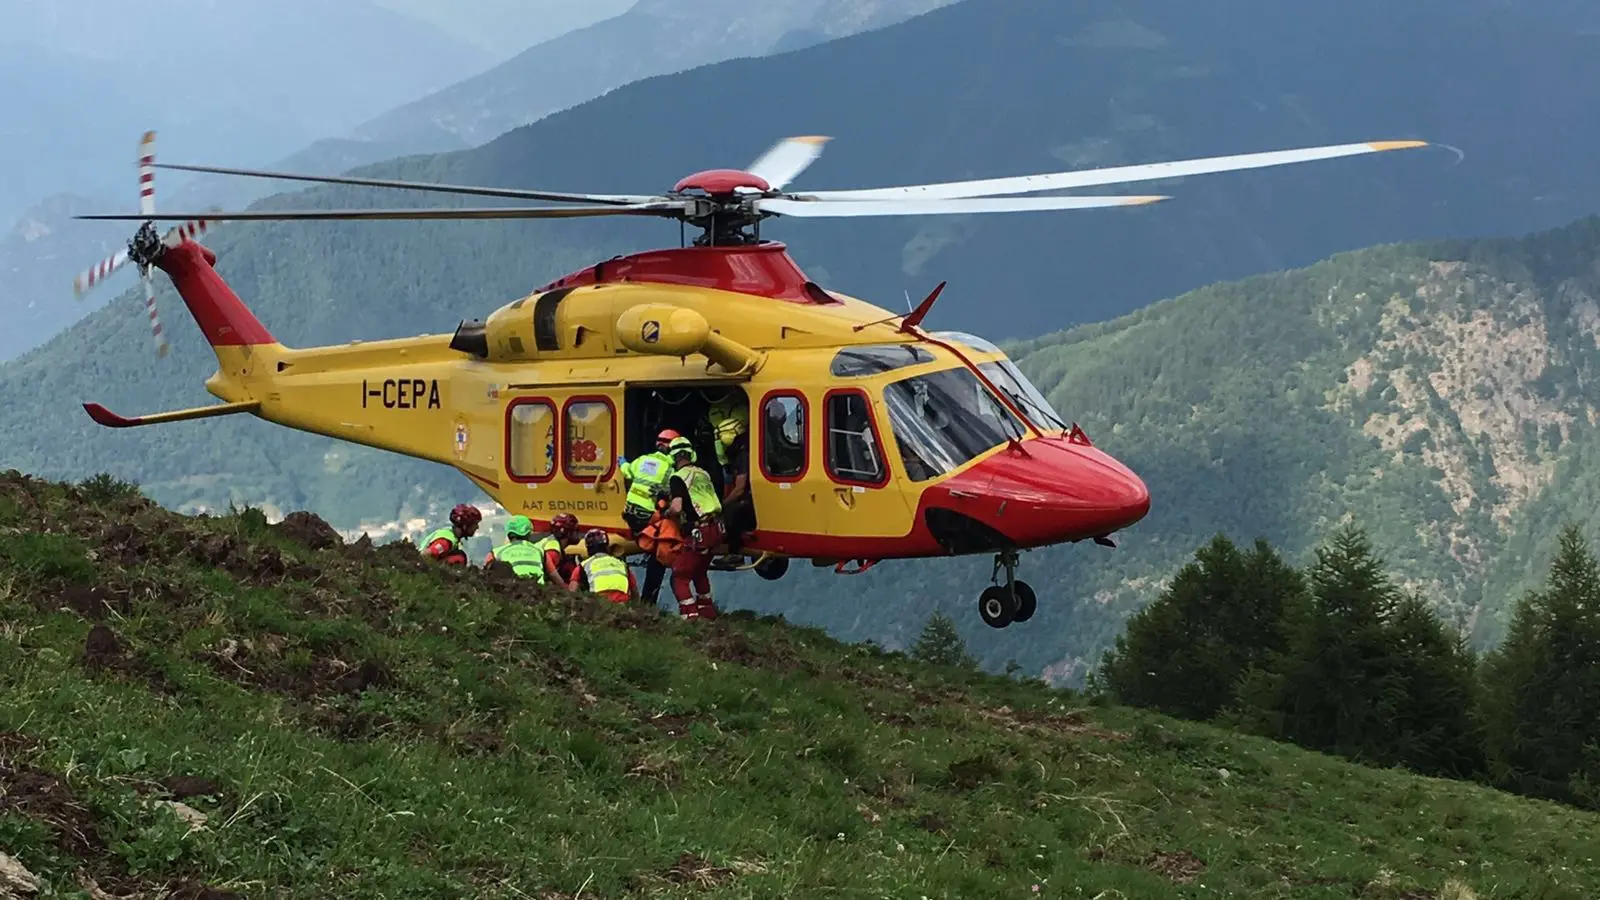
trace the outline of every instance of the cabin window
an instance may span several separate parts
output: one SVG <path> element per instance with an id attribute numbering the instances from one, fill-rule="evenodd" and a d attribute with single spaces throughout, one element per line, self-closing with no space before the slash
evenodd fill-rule
<path id="1" fill-rule="evenodd" d="M 973 334 L 957 331 L 942 331 L 931 334 L 934 338 L 963 345 L 971 351 L 982 354 L 999 353 L 1000 348 L 988 340 Z"/>
<path id="2" fill-rule="evenodd" d="M 550 479 L 554 475 L 556 438 L 555 432 L 556 408 L 548 400 L 523 398 L 513 402 L 507 410 L 507 470 L 512 479 L 518 481 L 541 481 Z"/>
<path id="3" fill-rule="evenodd" d="M 564 473 L 569 480 L 594 482 L 607 480 L 614 468 L 615 418 L 611 400 L 601 397 L 588 398 L 575 398 L 567 402 L 565 409 L 565 440 Z"/>
<path id="4" fill-rule="evenodd" d="M 834 377 L 854 377 L 874 375 L 903 367 L 933 362 L 936 357 L 928 350 L 915 344 L 905 343 L 852 347 L 844 348 L 835 355 L 831 363 L 830 372 Z"/>
<path id="5" fill-rule="evenodd" d="M 877 486 L 887 481 L 887 472 L 873 422 L 870 405 L 866 394 L 858 389 L 829 392 L 825 402 L 827 438 L 825 460 L 828 473 L 835 481 Z"/>
<path id="6" fill-rule="evenodd" d="M 1008 440 L 1019 439 L 1026 433 L 1022 423 L 964 366 L 895 381 L 884 389 L 884 402 L 888 412 L 890 428 L 899 447 L 908 478 L 915 482 L 945 474 Z"/>
<path id="7" fill-rule="evenodd" d="M 762 405 L 762 470 L 769 480 L 794 480 L 799 478 L 806 470 L 808 451 L 808 416 L 804 397 L 797 393 L 776 393 L 768 396 Z"/>

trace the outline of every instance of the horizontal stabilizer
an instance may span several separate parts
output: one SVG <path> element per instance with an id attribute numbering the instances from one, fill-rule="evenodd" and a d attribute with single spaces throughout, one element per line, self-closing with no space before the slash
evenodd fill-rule
<path id="1" fill-rule="evenodd" d="M 83 407 L 95 422 L 106 427 L 123 428 L 213 417 L 248 412 L 257 412 L 261 402 L 253 400 L 233 403 L 171 411 L 129 418 L 121 416 L 96 403 L 84 403 Z"/>

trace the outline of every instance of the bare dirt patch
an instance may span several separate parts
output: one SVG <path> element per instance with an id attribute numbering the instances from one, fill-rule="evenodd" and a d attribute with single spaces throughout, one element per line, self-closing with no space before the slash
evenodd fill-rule
<path id="1" fill-rule="evenodd" d="M 323 519 L 308 511 L 297 511 L 289 514 L 278 524 L 271 526 L 277 533 L 312 550 L 323 550 L 344 546 L 343 536 Z"/>
<path id="2" fill-rule="evenodd" d="M 349 662 L 336 655 L 345 649 L 338 646 L 328 647 L 322 654 L 314 654 L 307 664 L 290 663 L 287 652 L 290 640 L 284 635 L 269 632 L 252 639 L 224 641 L 219 647 L 196 653 L 197 660 L 206 664 L 219 676 L 240 685 L 273 692 L 304 701 L 340 695 L 354 696 L 371 687 L 385 687 L 397 682 L 392 670 L 381 660 L 365 659 Z"/>
<path id="3" fill-rule="evenodd" d="M 1153 851 L 1143 861 L 1143 865 L 1150 870 L 1178 883 L 1189 883 L 1206 870 L 1206 863 L 1186 848 L 1175 852 Z"/>
<path id="4" fill-rule="evenodd" d="M 145 682 L 153 690 L 159 693 L 170 695 L 178 692 L 178 687 L 171 682 L 164 673 L 136 651 L 126 646 L 105 623 L 95 623 L 86 636 L 82 654 L 82 662 L 89 671 L 97 673 L 113 673 Z"/>

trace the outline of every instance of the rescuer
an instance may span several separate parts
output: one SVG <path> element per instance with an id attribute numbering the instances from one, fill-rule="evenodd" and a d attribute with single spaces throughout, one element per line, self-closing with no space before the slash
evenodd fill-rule
<path id="1" fill-rule="evenodd" d="M 586 556 L 579 566 L 578 575 L 582 588 L 597 594 L 615 603 L 626 603 L 638 597 L 638 587 L 633 575 L 624 561 L 609 553 L 609 536 L 602 529 L 591 529 L 584 536 Z"/>
<path id="2" fill-rule="evenodd" d="M 726 492 L 732 481 L 728 474 L 729 450 L 740 435 L 747 435 L 749 430 L 749 415 L 748 404 L 742 390 L 730 389 L 724 397 L 710 403 L 707 414 L 712 433 L 712 438 L 717 462 L 722 471 L 722 483 Z"/>
<path id="3" fill-rule="evenodd" d="M 450 526 L 437 529 L 424 539 L 423 554 L 448 565 L 466 566 L 469 562 L 462 542 L 475 534 L 482 518 L 481 512 L 474 506 L 467 504 L 457 504 L 449 514 Z"/>
<path id="4" fill-rule="evenodd" d="M 672 441 L 668 451 L 674 462 L 675 470 L 669 480 L 670 503 L 666 513 L 677 520 L 684 537 L 683 547 L 672 563 L 672 586 L 682 618 L 715 618 L 717 614 L 708 575 L 711 553 L 721 540 L 720 512 L 721 503 L 709 474 L 696 464 L 692 442 L 681 437 Z"/>
<path id="5" fill-rule="evenodd" d="M 532 540 L 533 527 L 530 519 L 522 514 L 510 518 L 506 526 L 507 542 L 494 548 L 487 556 L 484 563 L 486 567 L 498 561 L 508 564 L 518 578 L 531 578 L 542 584 L 547 582 L 544 556 L 538 544 Z"/>
<path id="6" fill-rule="evenodd" d="M 622 515 L 636 540 L 657 513 L 657 500 L 666 494 L 666 482 L 673 469 L 672 459 L 666 453 L 669 444 L 680 436 L 676 430 L 664 429 L 657 436 L 654 451 L 631 461 L 623 463 L 620 470 L 627 488 L 627 495 Z M 657 605 L 660 586 L 667 567 L 651 553 L 646 562 L 642 598 L 651 605 Z"/>
<path id="7" fill-rule="evenodd" d="M 565 548 L 578 541 L 580 532 L 578 519 L 572 513 L 561 513 L 552 518 L 550 534 L 535 544 L 542 557 L 545 583 L 558 585 L 575 591 L 579 572 L 577 561 L 566 555 Z"/>
<path id="8" fill-rule="evenodd" d="M 733 437 L 726 450 L 727 460 L 723 466 L 726 487 L 723 496 L 723 519 L 726 525 L 726 539 L 729 555 L 724 560 L 735 565 L 743 560 L 739 552 L 744 533 L 754 527 L 753 506 L 750 485 L 749 473 L 750 469 L 748 430 Z M 724 446 L 719 442 L 719 449 Z"/>

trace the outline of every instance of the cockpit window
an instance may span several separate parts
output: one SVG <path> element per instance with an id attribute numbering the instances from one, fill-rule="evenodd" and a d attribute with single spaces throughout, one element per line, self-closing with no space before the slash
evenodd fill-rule
<path id="1" fill-rule="evenodd" d="M 1005 359 L 978 364 L 979 368 L 987 379 L 1000 389 L 1017 408 L 1023 411 L 1031 422 L 1042 431 L 1052 432 L 1069 430 L 1069 426 L 1044 396 L 1017 368 L 1011 361 Z"/>
<path id="2" fill-rule="evenodd" d="M 966 367 L 958 367 L 895 381 L 883 390 L 892 428 L 908 475 L 913 481 L 922 481 L 948 472 L 1009 439 L 1020 438 L 1026 433 L 1022 424 Z"/>
<path id="3" fill-rule="evenodd" d="M 956 331 L 933 332 L 933 337 L 949 342 L 961 343 L 974 352 L 987 354 L 1000 352 L 999 348 L 991 342 L 985 339 L 969 333 Z"/>
<path id="4" fill-rule="evenodd" d="M 831 375 L 838 377 L 849 377 L 873 375 L 912 365 L 917 365 L 934 361 L 935 357 L 931 352 L 913 343 L 848 347 L 840 350 L 831 362 Z"/>

